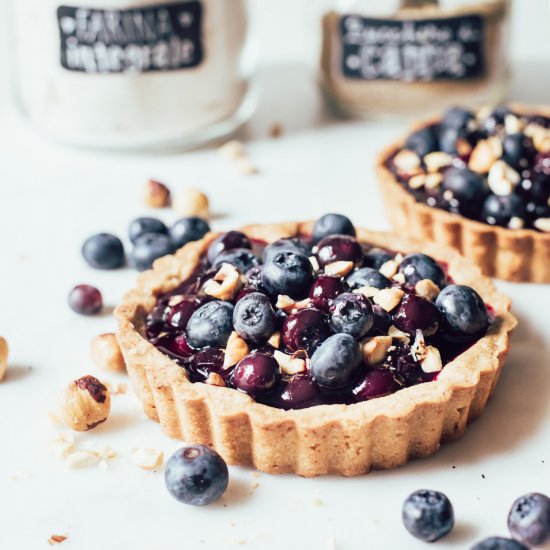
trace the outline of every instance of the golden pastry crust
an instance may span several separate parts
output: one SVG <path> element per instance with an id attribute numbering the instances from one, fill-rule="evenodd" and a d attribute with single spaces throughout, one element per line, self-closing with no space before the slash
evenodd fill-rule
<path id="1" fill-rule="evenodd" d="M 408 134 L 380 152 L 377 161 L 377 173 L 386 214 L 395 232 L 403 232 L 419 239 L 433 241 L 440 245 L 454 247 L 466 257 L 479 265 L 484 274 L 501 279 L 517 282 L 550 283 L 550 233 L 545 233 L 530 229 L 510 229 L 486 224 L 416 201 L 413 195 L 398 182 L 395 176 L 386 166 L 388 159 L 404 146 Z M 529 107 L 518 105 L 511 105 L 513 111 L 519 113 L 538 113 L 550 117 L 550 107 Z M 436 123 L 438 119 L 432 119 L 413 125 L 411 131 Z"/>
<path id="2" fill-rule="evenodd" d="M 351 405 L 323 405 L 288 411 L 259 404 L 247 395 L 229 388 L 189 382 L 184 370 L 144 338 L 145 317 L 154 306 L 158 295 L 173 289 L 192 272 L 202 254 L 216 235 L 210 234 L 200 241 L 188 244 L 173 255 L 156 260 L 153 269 L 140 275 L 136 288 L 128 293 L 115 312 L 119 324 L 118 339 L 135 389 L 148 415 L 160 423 L 166 434 L 173 438 L 209 445 L 216 449 L 229 464 L 250 465 L 269 473 L 295 473 L 306 477 L 328 474 L 351 476 L 363 474 L 373 469 L 394 468 L 413 458 L 430 455 L 437 450 L 442 442 L 457 438 L 465 431 L 467 423 L 480 415 L 496 383 L 509 347 L 509 335 L 517 322 L 509 312 L 510 300 L 497 292 L 491 281 L 481 275 L 480 270 L 453 250 L 433 244 L 422 244 L 399 235 L 358 229 L 358 239 L 375 245 L 405 252 L 423 251 L 448 265 L 449 274 L 456 282 L 472 285 L 494 309 L 496 317 L 486 336 L 445 367 L 436 381 L 407 388 L 389 396 Z M 274 225 L 251 225 L 242 229 L 250 237 L 271 242 L 281 237 L 310 233 L 312 223 L 290 223 Z"/>

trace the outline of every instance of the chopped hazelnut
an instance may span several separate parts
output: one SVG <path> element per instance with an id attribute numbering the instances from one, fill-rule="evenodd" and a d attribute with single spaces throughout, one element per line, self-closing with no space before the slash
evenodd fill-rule
<path id="1" fill-rule="evenodd" d="M 281 372 L 288 375 L 291 375 L 306 371 L 306 360 L 298 355 L 301 353 L 299 351 L 292 355 L 288 355 L 279 351 L 280 350 L 275 350 L 274 357 L 279 365 Z"/>
<path id="2" fill-rule="evenodd" d="M 86 468 L 97 465 L 100 461 L 101 458 L 98 453 L 88 450 L 81 450 L 69 453 L 65 460 L 65 465 L 67 468 L 74 469 Z"/>
<path id="3" fill-rule="evenodd" d="M 436 298 L 440 294 L 440 289 L 432 280 L 428 279 L 424 279 L 417 282 L 415 286 L 415 292 L 420 296 L 427 299 L 432 300 Z"/>
<path id="4" fill-rule="evenodd" d="M 392 280 L 397 282 L 400 284 L 405 284 L 406 281 L 405 276 L 403 273 L 399 272 L 392 277 Z"/>
<path id="5" fill-rule="evenodd" d="M 135 449 L 132 454 L 132 462 L 139 467 L 145 470 L 155 470 L 161 467 L 164 461 L 164 454 L 161 450 L 148 448 L 142 448 L 138 449 Z"/>
<path id="6" fill-rule="evenodd" d="M 361 347 L 365 364 L 372 365 L 380 364 L 384 359 L 392 342 L 392 337 L 388 336 L 374 336 L 363 341 Z"/>
<path id="7" fill-rule="evenodd" d="M 541 231 L 546 232 L 550 232 L 550 218 L 539 218 L 535 220 L 533 224 L 535 228 Z"/>
<path id="8" fill-rule="evenodd" d="M 426 346 L 423 331 L 417 328 L 415 336 L 415 340 L 411 346 L 411 355 L 415 361 L 420 361 L 426 357 L 427 352 L 427 348 Z"/>
<path id="9" fill-rule="evenodd" d="M 219 374 L 211 372 L 212 373 L 209 373 L 208 377 L 205 382 L 206 384 L 221 387 L 225 387 L 225 382 L 223 378 Z"/>
<path id="10" fill-rule="evenodd" d="M 240 158 L 244 155 L 244 147 L 243 143 L 237 140 L 231 140 L 220 146 L 218 150 L 221 156 L 228 159 L 233 160 Z"/>
<path id="11" fill-rule="evenodd" d="M 491 190 L 494 194 L 503 196 L 511 194 L 521 179 L 519 173 L 512 168 L 503 160 L 497 160 L 492 166 L 488 175 L 488 183 Z"/>
<path id="12" fill-rule="evenodd" d="M 48 545 L 49 543 L 52 547 L 55 544 L 60 544 L 69 538 L 65 535 L 60 535 L 52 534 L 48 540 Z"/>
<path id="13" fill-rule="evenodd" d="M 258 169 L 256 165 L 246 156 L 242 156 L 235 160 L 235 166 L 238 172 L 242 175 L 253 175 L 258 173 Z"/>
<path id="14" fill-rule="evenodd" d="M 469 169 L 481 174 L 487 174 L 493 165 L 502 155 L 502 147 L 499 155 L 496 154 L 495 147 L 487 140 L 481 140 L 476 145 L 471 154 L 468 164 Z"/>
<path id="15" fill-rule="evenodd" d="M 295 301 L 287 295 L 278 295 L 277 301 L 275 305 L 276 305 L 277 308 L 284 310 L 290 310 L 294 307 L 295 303 Z"/>
<path id="16" fill-rule="evenodd" d="M 388 330 L 388 336 L 392 337 L 392 338 L 407 344 L 410 342 L 410 336 L 393 325 L 391 325 Z"/>
<path id="17" fill-rule="evenodd" d="M 106 386 L 93 376 L 88 375 L 72 382 L 65 390 L 62 396 L 60 411 L 60 415 L 64 423 L 69 427 L 76 431 L 87 431 L 106 421 L 110 412 L 110 394 Z"/>
<path id="18" fill-rule="evenodd" d="M 408 181 L 408 186 L 412 189 L 419 189 L 425 186 L 427 175 L 425 174 L 419 174 L 412 176 Z"/>
<path id="19" fill-rule="evenodd" d="M 390 279 L 397 273 L 399 265 L 394 259 L 386 261 L 379 269 L 379 272 L 386 277 Z"/>
<path id="20" fill-rule="evenodd" d="M 99 335 L 92 339 L 90 346 L 90 355 L 95 364 L 102 370 L 114 372 L 126 372 L 126 365 L 116 337 L 113 333 L 107 333 Z"/>
<path id="21" fill-rule="evenodd" d="M 365 286 L 354 290 L 353 292 L 355 293 L 359 293 L 363 295 L 367 298 L 371 298 L 374 297 L 381 290 L 375 287 Z"/>
<path id="22" fill-rule="evenodd" d="M 513 134 L 522 133 L 523 129 L 523 124 L 521 120 L 516 116 L 512 114 L 507 114 L 505 117 L 505 130 L 506 134 Z"/>
<path id="23" fill-rule="evenodd" d="M 204 293 L 215 298 L 222 300 L 229 300 L 233 298 L 242 287 L 242 279 L 237 269 L 232 265 L 224 262 L 212 280 L 211 279 L 207 280 L 203 286 Z"/>
<path id="24" fill-rule="evenodd" d="M 435 173 L 444 168 L 452 164 L 453 158 L 447 153 L 439 151 L 435 151 L 424 156 L 424 162 L 427 168 L 429 173 Z"/>
<path id="25" fill-rule="evenodd" d="M 274 139 L 279 138 L 283 133 L 283 128 L 282 124 L 278 123 L 274 123 L 270 128 L 269 133 L 270 137 Z"/>
<path id="26" fill-rule="evenodd" d="M 179 214 L 183 216 L 192 216 L 202 218 L 206 220 L 210 219 L 209 201 L 207 196 L 199 190 L 194 188 L 185 188 L 176 194 L 172 202 L 173 209 Z"/>
<path id="27" fill-rule="evenodd" d="M 155 180 L 149 180 L 146 185 L 145 192 L 145 201 L 146 205 L 152 208 L 163 208 L 169 206 L 171 194 L 167 186 L 160 182 Z"/>
<path id="28" fill-rule="evenodd" d="M 426 189 L 431 190 L 435 189 L 439 187 L 443 181 L 443 175 L 440 173 L 432 173 L 426 175 L 425 186 Z"/>
<path id="29" fill-rule="evenodd" d="M 508 224 L 508 227 L 512 229 L 520 229 L 524 227 L 525 223 L 523 219 L 519 217 L 515 216 L 512 216 Z"/>
<path id="30" fill-rule="evenodd" d="M 315 272 L 319 271 L 320 267 L 316 257 L 315 256 L 311 256 L 310 255 L 309 260 Z"/>
<path id="31" fill-rule="evenodd" d="M 395 308 L 401 301 L 404 294 L 404 291 L 398 288 L 387 288 L 379 291 L 373 298 L 374 302 L 379 305 L 384 309 L 389 312 Z"/>
<path id="32" fill-rule="evenodd" d="M 416 153 L 407 149 L 403 149 L 396 154 L 393 160 L 394 165 L 400 174 L 416 175 L 422 173 L 421 163 L 420 159 Z"/>
<path id="33" fill-rule="evenodd" d="M 427 346 L 425 351 L 425 355 L 421 362 L 421 367 L 424 372 L 429 373 L 433 373 L 441 371 L 443 367 L 441 358 L 440 353 L 438 349 L 432 346 Z"/>
<path id="34" fill-rule="evenodd" d="M 4 377 L 7 370 L 8 359 L 9 351 L 9 347 L 6 339 L 0 336 L 0 381 L 2 381 Z"/>
<path id="35" fill-rule="evenodd" d="M 249 347 L 245 341 L 234 330 L 231 334 L 228 340 L 225 352 L 224 359 L 223 368 L 227 369 L 235 365 L 245 357 L 250 352 Z"/>
<path id="36" fill-rule="evenodd" d="M 174 295 L 169 298 L 168 305 L 171 307 L 173 307 L 184 301 L 185 297 L 186 296 L 180 295 Z"/>
<path id="37" fill-rule="evenodd" d="M 345 276 L 351 272 L 354 265 L 352 261 L 336 261 L 325 266 L 324 270 L 327 275 L 339 276 L 341 277 Z"/>
<path id="38" fill-rule="evenodd" d="M 279 331 L 275 331 L 269 338 L 267 343 L 276 349 L 278 349 L 280 345 L 281 341 L 281 334 Z"/>

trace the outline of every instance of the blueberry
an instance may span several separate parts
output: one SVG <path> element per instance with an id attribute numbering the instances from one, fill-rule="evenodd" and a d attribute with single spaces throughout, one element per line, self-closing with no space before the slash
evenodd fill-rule
<path id="1" fill-rule="evenodd" d="M 524 204 L 519 195 L 513 194 L 500 196 L 492 194 L 488 196 L 483 205 L 481 217 L 483 221 L 491 225 L 506 226 L 508 225 L 512 217 L 524 218 L 526 213 Z"/>
<path id="2" fill-rule="evenodd" d="M 243 339 L 252 344 L 256 345 L 260 345 L 266 342 L 275 331 L 276 327 L 276 318 L 275 313 L 267 296 L 258 292 L 252 292 L 239 300 L 236 304 L 233 313 L 233 324 L 236 331 Z"/>
<path id="3" fill-rule="evenodd" d="M 446 110 L 441 121 L 441 126 L 448 128 L 465 129 L 472 129 L 475 125 L 475 115 L 470 111 L 461 107 L 454 106 Z"/>
<path id="4" fill-rule="evenodd" d="M 379 248 L 373 247 L 366 252 L 363 263 L 363 267 L 370 267 L 379 270 L 381 266 L 389 260 L 393 259 L 394 255 L 387 251 Z"/>
<path id="5" fill-rule="evenodd" d="M 294 352 L 301 350 L 305 350 L 309 355 L 313 354 L 320 344 L 326 340 L 331 334 L 327 315 L 321 311 L 311 308 L 300 310 L 290 315 L 284 320 L 281 331 L 282 340 L 287 350 Z"/>
<path id="6" fill-rule="evenodd" d="M 449 154 L 454 155 L 458 154 L 458 145 L 461 140 L 465 140 L 467 137 L 467 133 L 465 130 L 452 127 L 441 127 L 439 131 L 439 146 L 440 150 L 444 152 Z"/>
<path id="7" fill-rule="evenodd" d="M 470 550 L 529 550 L 527 547 L 520 543 L 515 540 L 502 537 L 489 537 L 472 546 Z"/>
<path id="8" fill-rule="evenodd" d="M 264 265 L 261 276 L 261 283 L 269 293 L 273 296 L 280 294 L 287 295 L 293 298 L 303 298 L 307 293 L 313 281 L 313 268 L 307 256 L 290 252 L 278 252 Z"/>
<path id="9" fill-rule="evenodd" d="M 253 267 L 246 272 L 245 275 L 248 285 L 254 287 L 258 289 L 261 288 L 261 275 L 263 266 L 260 265 Z"/>
<path id="10" fill-rule="evenodd" d="M 356 266 L 362 263 L 364 255 L 360 244 L 354 237 L 345 235 L 332 235 L 323 238 L 318 242 L 315 255 L 320 267 L 322 268 L 331 263 L 338 261 L 352 261 Z"/>
<path id="11" fill-rule="evenodd" d="M 489 135 L 494 135 L 498 133 L 500 129 L 504 126 L 505 122 L 505 117 L 509 112 L 508 107 L 500 106 L 496 108 L 482 121 L 481 126 L 484 132 Z"/>
<path id="12" fill-rule="evenodd" d="M 170 235 L 175 247 L 179 248 L 190 242 L 199 240 L 204 237 L 204 235 L 210 231 L 210 226 L 204 219 L 197 217 L 185 217 L 187 218 L 182 218 L 174 223 L 169 230 Z"/>
<path id="13" fill-rule="evenodd" d="M 535 154 L 535 150 L 531 138 L 530 138 L 522 133 L 517 133 L 513 134 L 508 134 L 503 138 L 502 143 L 503 154 L 502 157 L 505 162 L 516 169 L 526 168 L 529 162 L 531 161 Z"/>
<path id="14" fill-rule="evenodd" d="M 86 262 L 92 267 L 98 269 L 115 269 L 124 265 L 125 258 L 123 245 L 120 239 L 114 235 L 106 233 L 101 233 L 89 237 L 84 243 L 82 247 L 82 254 Z"/>
<path id="15" fill-rule="evenodd" d="M 147 233 L 138 237 L 130 254 L 130 262 L 133 267 L 139 271 L 143 271 L 151 268 L 155 260 L 161 257 L 172 253 L 174 249 L 171 239 L 166 235 L 158 233 Z"/>
<path id="16" fill-rule="evenodd" d="M 206 347 L 225 347 L 228 339 L 233 329 L 232 325 L 233 305 L 227 302 L 219 301 L 207 302 L 192 314 L 187 324 L 186 334 L 189 345 L 197 350 Z"/>
<path id="17" fill-rule="evenodd" d="M 513 537 L 528 546 L 542 546 L 550 541 L 550 500 L 546 495 L 538 493 L 529 493 L 516 500 L 513 504 L 508 517 L 508 528 Z"/>
<path id="18" fill-rule="evenodd" d="M 366 335 L 372 327 L 374 322 L 374 316 L 371 304 L 369 300 L 361 294 L 353 293 L 343 293 L 336 298 L 330 309 L 331 325 L 335 332 L 348 334 L 357 339 Z"/>
<path id="19" fill-rule="evenodd" d="M 332 389 L 337 389 L 342 388 L 350 384 L 355 376 L 362 362 L 362 356 L 359 345 L 353 337 L 348 334 L 335 334 L 324 341 L 317 349 L 311 358 L 310 369 L 311 376 L 321 386 Z"/>
<path id="20" fill-rule="evenodd" d="M 231 380 L 234 387 L 248 394 L 253 397 L 258 397 L 270 392 L 276 387 L 280 380 L 280 371 L 278 363 L 273 356 L 266 353 L 257 352 L 248 355 L 241 360 L 234 369 Z"/>
<path id="21" fill-rule="evenodd" d="M 438 148 L 438 138 L 434 126 L 428 126 L 413 133 L 408 137 L 405 143 L 405 148 L 413 151 L 421 158 L 428 154 L 437 150 Z"/>
<path id="22" fill-rule="evenodd" d="M 447 496 L 440 492 L 429 490 L 420 490 L 414 492 L 405 500 L 402 510 L 402 517 L 404 525 L 411 535 L 421 540 L 428 542 L 433 542 L 439 540 L 450 532 L 454 525 L 454 514 L 452 505 Z"/>
<path id="23" fill-rule="evenodd" d="M 159 234 L 166 235 L 168 234 L 168 230 L 165 224 L 161 220 L 150 217 L 140 217 L 131 222 L 129 229 L 129 238 L 132 243 L 135 244 L 140 236 L 147 234 Z"/>
<path id="24" fill-rule="evenodd" d="M 90 285 L 82 284 L 74 287 L 69 294 L 68 301 L 70 308 L 77 313 L 84 315 L 93 315 L 101 311 L 103 305 L 102 296 L 98 289 Z"/>
<path id="25" fill-rule="evenodd" d="M 234 266 L 243 274 L 247 273 L 252 268 L 259 266 L 260 261 L 256 254 L 252 250 L 245 248 L 236 248 L 223 252 L 217 256 L 213 263 L 213 267 L 219 267 L 224 263 L 228 263 Z"/>
<path id="26" fill-rule="evenodd" d="M 450 167 L 444 174 L 441 190 L 444 195 L 446 191 L 452 193 L 452 197 L 449 201 L 452 210 L 468 217 L 476 217 L 479 213 L 482 204 L 489 193 L 489 188 L 485 179 L 481 175 L 466 168 L 462 168 Z"/>
<path id="27" fill-rule="evenodd" d="M 251 249 L 252 247 L 251 243 L 247 236 L 238 231 L 230 231 L 220 235 L 212 241 L 207 252 L 207 260 L 212 264 L 216 259 L 218 255 L 226 251 L 238 248 L 244 248 Z"/>
<path id="28" fill-rule="evenodd" d="M 415 334 L 416 330 L 422 330 L 425 336 L 429 336 L 435 334 L 439 326 L 441 315 L 437 306 L 429 300 L 413 294 L 406 294 L 399 305 L 393 316 L 394 325 L 399 329 L 410 334 Z"/>
<path id="29" fill-rule="evenodd" d="M 346 281 L 350 289 L 354 290 L 363 287 L 368 286 L 380 289 L 388 288 L 392 285 L 391 281 L 376 269 L 368 267 L 364 267 L 355 271 L 347 277 Z"/>
<path id="30" fill-rule="evenodd" d="M 475 337 L 485 332 L 489 325 L 489 318 L 486 307 L 482 299 L 476 291 L 470 287 L 462 285 L 449 285 L 441 291 L 436 300 L 436 305 L 442 313 L 442 327 L 446 335 L 452 339 L 465 340 Z"/>
<path id="31" fill-rule="evenodd" d="M 344 291 L 344 284 L 342 278 L 326 275 L 320 275 L 314 282 L 310 288 L 309 297 L 314 307 L 323 311 L 328 312 L 329 308 L 336 297 Z"/>
<path id="32" fill-rule="evenodd" d="M 183 503 L 200 506 L 209 504 L 219 499 L 227 489 L 228 483 L 228 469 L 226 463 L 217 452 L 203 445 L 184 446 L 174 453 L 166 463 L 165 474 L 165 483 L 170 494 L 177 500 Z"/>
<path id="33" fill-rule="evenodd" d="M 303 255 L 309 256 L 311 252 L 310 246 L 299 238 L 282 238 L 266 246 L 262 255 L 263 261 L 266 262 L 279 252 L 292 252 Z"/>
<path id="34" fill-rule="evenodd" d="M 406 255 L 399 267 L 399 272 L 403 274 L 407 283 L 414 284 L 421 280 L 426 279 L 430 280 L 440 287 L 444 286 L 445 280 L 445 274 L 442 268 L 430 257 L 424 254 L 418 253 Z"/>
<path id="35" fill-rule="evenodd" d="M 370 368 L 367 372 L 354 387 L 352 391 L 357 401 L 359 402 L 392 394 L 397 391 L 400 387 L 390 370 L 386 368 Z"/>
<path id="36" fill-rule="evenodd" d="M 373 307 L 374 322 L 373 325 L 372 332 L 378 335 L 386 335 L 389 328 L 393 323 L 391 315 L 385 310 L 380 306 L 375 304 Z"/>
<path id="37" fill-rule="evenodd" d="M 312 239 L 314 243 L 316 243 L 325 237 L 336 234 L 343 235 L 356 236 L 356 231 L 351 221 L 344 215 L 332 213 L 328 213 L 317 220 L 314 225 L 312 231 Z"/>

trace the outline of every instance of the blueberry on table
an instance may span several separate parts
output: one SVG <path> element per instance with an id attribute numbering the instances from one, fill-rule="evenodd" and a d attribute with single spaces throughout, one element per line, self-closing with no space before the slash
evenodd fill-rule
<path id="1" fill-rule="evenodd" d="M 309 297 L 313 306 L 325 312 L 328 312 L 329 308 L 336 297 L 344 291 L 344 283 L 340 277 L 325 275 L 320 275 L 313 283 L 309 292 Z"/>
<path id="2" fill-rule="evenodd" d="M 227 465 L 217 452 L 203 445 L 184 446 L 174 453 L 166 463 L 165 476 L 166 487 L 171 495 L 177 500 L 186 504 L 201 506 L 209 504 L 219 499 L 227 489 L 229 476 Z"/>
<path id="3" fill-rule="evenodd" d="M 161 233 L 147 233 L 138 237 L 130 254 L 130 262 L 133 267 L 139 271 L 143 271 L 151 268 L 155 260 L 161 257 L 171 254 L 174 250 L 174 246 L 169 236 Z"/>
<path id="4" fill-rule="evenodd" d="M 252 247 L 251 243 L 247 236 L 238 231 L 230 231 L 220 235 L 212 241 L 207 252 L 207 259 L 212 265 L 220 253 L 239 248 L 251 249 Z"/>
<path id="5" fill-rule="evenodd" d="M 436 305 L 442 314 L 442 328 L 446 337 L 458 340 L 467 340 L 478 336 L 488 329 L 489 323 L 489 316 L 485 305 L 482 298 L 473 288 L 463 285 L 449 285 L 441 291 L 436 300 Z"/>
<path id="6" fill-rule="evenodd" d="M 445 282 L 445 274 L 442 268 L 430 257 L 424 254 L 418 253 L 406 255 L 399 267 L 399 272 L 403 274 L 407 283 L 414 285 L 421 280 L 428 279 L 435 283 L 437 286 L 442 287 Z"/>
<path id="7" fill-rule="evenodd" d="M 139 237 L 145 234 L 159 234 L 166 235 L 168 234 L 168 230 L 165 224 L 160 219 L 149 217 L 140 217 L 131 222 L 129 229 L 129 239 L 134 245 Z"/>
<path id="8" fill-rule="evenodd" d="M 369 300 L 361 294 L 353 293 L 343 293 L 336 298 L 330 309 L 331 326 L 336 333 L 343 333 L 348 334 L 355 338 L 361 338 L 367 334 L 372 327 L 374 322 L 374 316 L 372 306 Z"/>
<path id="9" fill-rule="evenodd" d="M 501 537 L 489 537 L 472 546 L 470 550 L 529 550 L 526 546 L 515 540 L 507 538 Z"/>
<path id="10" fill-rule="evenodd" d="M 275 331 L 276 327 L 276 316 L 270 301 L 266 295 L 259 292 L 253 292 L 246 295 L 237 301 L 233 313 L 233 324 L 236 331 L 244 340 L 254 345 L 260 345 L 266 342 Z"/>
<path id="11" fill-rule="evenodd" d="M 328 213 L 317 220 L 314 225 L 312 231 L 312 240 L 315 243 L 327 236 L 332 235 L 347 235 L 355 237 L 356 235 L 356 231 L 351 221 L 344 215 L 333 213 Z"/>
<path id="12" fill-rule="evenodd" d="M 353 272 L 347 277 L 346 281 L 351 290 L 355 290 L 365 286 L 383 289 L 392 286 L 391 281 L 376 269 L 371 267 L 362 267 Z"/>
<path id="13" fill-rule="evenodd" d="M 84 315 L 93 315 L 101 311 L 103 305 L 102 296 L 99 290 L 91 285 L 83 284 L 74 287 L 69 294 L 68 301 L 70 308 L 77 313 Z"/>
<path id="14" fill-rule="evenodd" d="M 282 340 L 285 346 L 289 351 L 294 352 L 301 350 L 305 350 L 309 355 L 313 354 L 320 344 L 332 334 L 328 323 L 328 316 L 324 313 L 318 310 L 311 308 L 300 310 L 288 316 L 283 323 L 281 333 Z"/>
<path id="15" fill-rule="evenodd" d="M 317 245 L 316 257 L 319 265 L 322 268 L 331 263 L 338 261 L 352 261 L 356 266 L 362 263 L 364 255 L 360 244 L 353 236 L 341 235 L 331 235 L 320 240 Z"/>
<path id="16" fill-rule="evenodd" d="M 402 517 L 404 525 L 411 535 L 421 540 L 428 542 L 433 542 L 439 540 L 450 532 L 454 525 L 454 513 L 452 505 L 447 496 L 440 492 L 429 490 L 418 490 L 408 496 L 403 505 L 402 510 Z"/>
<path id="17" fill-rule="evenodd" d="M 405 148 L 414 152 L 421 158 L 432 152 L 437 151 L 438 147 L 438 139 L 434 126 L 429 126 L 416 131 L 408 137 L 405 143 Z"/>
<path id="18" fill-rule="evenodd" d="M 179 248 L 190 242 L 199 240 L 207 233 L 210 231 L 210 226 L 204 219 L 197 217 L 186 217 L 178 220 L 170 227 L 169 232 L 170 236 L 175 247 Z"/>
<path id="19" fill-rule="evenodd" d="M 186 333 L 187 341 L 192 348 L 199 349 L 207 347 L 217 347 L 224 348 L 233 329 L 232 324 L 232 319 L 234 307 L 229 302 L 219 301 L 213 301 L 205 304 L 195 311 L 191 316 L 187 324 Z"/>
<path id="20" fill-rule="evenodd" d="M 213 263 L 213 267 L 219 267 L 224 263 L 230 264 L 237 268 L 241 274 L 245 274 L 251 269 L 260 265 L 260 261 L 257 255 L 252 250 L 245 248 L 236 248 L 238 249 L 233 249 L 223 252 L 218 255 Z"/>
<path id="21" fill-rule="evenodd" d="M 362 356 L 359 345 L 355 339 L 348 334 L 335 334 L 324 341 L 317 349 L 311 358 L 310 371 L 312 377 L 319 385 L 331 389 L 340 389 L 350 384 L 357 373 L 362 361 Z"/>
<path id="22" fill-rule="evenodd" d="M 512 537 L 529 546 L 542 546 L 550 541 L 550 500 L 546 495 L 538 493 L 529 493 L 517 499 L 513 504 L 508 517 L 508 527 Z"/>
<path id="23" fill-rule="evenodd" d="M 525 206 L 520 197 L 514 193 L 501 196 L 492 194 L 488 196 L 483 204 L 481 216 L 483 221 L 490 225 L 507 226 L 513 217 L 523 219 L 526 213 Z"/>
<path id="24" fill-rule="evenodd" d="M 272 296 L 276 296 L 280 294 L 289 296 L 295 299 L 301 299 L 306 295 L 313 281 L 313 268 L 307 256 L 287 251 L 277 253 L 269 260 L 264 265 L 261 276 L 261 283 Z"/>
<path id="25" fill-rule="evenodd" d="M 114 235 L 106 233 L 101 233 L 89 237 L 84 243 L 82 247 L 82 255 L 86 262 L 92 267 L 98 269 L 115 269 L 124 265 L 125 259 L 124 248 L 120 239 Z"/>
<path id="26" fill-rule="evenodd" d="M 280 371 L 278 363 L 273 356 L 266 353 L 257 352 L 248 355 L 239 362 L 233 371 L 231 381 L 234 387 L 248 394 L 253 397 L 257 397 L 270 392 L 276 387 L 280 380 Z"/>
<path id="27" fill-rule="evenodd" d="M 309 256 L 311 252 L 311 247 L 304 241 L 298 238 L 282 238 L 267 245 L 264 249 L 262 256 L 264 262 L 266 262 L 272 258 L 277 252 L 292 252 L 306 256 Z"/>

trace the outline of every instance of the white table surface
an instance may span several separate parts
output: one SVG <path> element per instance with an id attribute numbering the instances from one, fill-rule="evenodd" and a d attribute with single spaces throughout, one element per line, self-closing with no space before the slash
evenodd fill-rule
<path id="1" fill-rule="evenodd" d="M 65 302 L 71 286 L 85 281 L 100 287 L 109 306 L 114 306 L 136 278 L 130 269 L 111 272 L 91 271 L 80 257 L 81 242 L 92 233 L 107 230 L 124 236 L 129 222 L 136 216 L 153 213 L 142 206 L 142 186 L 149 176 L 165 181 L 173 187 L 198 186 L 210 195 L 215 215 L 214 229 L 227 229 L 247 222 L 314 218 L 329 210 L 347 213 L 357 225 L 386 229 L 372 168 L 375 151 L 405 127 L 403 123 L 383 124 L 335 121 L 324 112 L 314 83 L 297 65 L 268 66 L 263 77 L 266 92 L 258 112 L 244 134 L 248 151 L 261 173 L 250 177 L 238 175 L 214 149 L 168 156 L 121 156 L 81 151 L 55 145 L 32 133 L 8 110 L 0 128 L 0 333 L 9 340 L 12 350 L 7 378 L 0 385 L 0 549 L 44 549 L 51 534 L 68 534 L 61 549 L 121 549 L 144 550 L 244 548 L 279 549 L 331 548 L 346 549 L 394 549 L 426 547 L 406 533 L 400 521 L 401 502 L 413 489 L 432 488 L 446 492 L 455 506 L 457 523 L 453 533 L 437 545 L 441 548 L 467 548 L 477 539 L 493 534 L 505 535 L 507 510 L 518 495 L 535 490 L 550 493 L 550 287 L 498 283 L 514 299 L 514 312 L 520 320 L 509 359 L 496 392 L 482 418 L 470 426 L 462 440 L 443 447 L 435 456 L 399 468 L 353 479 L 331 477 L 304 479 L 290 475 L 255 477 L 252 469 L 230 467 L 230 488 L 219 503 L 203 508 L 188 507 L 173 500 L 164 489 L 163 474 L 142 471 L 128 460 L 133 447 L 155 447 L 169 453 L 179 445 L 164 436 L 157 425 L 146 418 L 133 394 L 114 397 L 109 422 L 76 438 L 84 445 L 109 444 L 119 454 L 108 471 L 94 469 L 69 471 L 47 451 L 48 442 L 60 429 L 51 426 L 47 417 L 61 388 L 72 379 L 90 372 L 116 384 L 127 379 L 100 373 L 88 357 L 88 343 L 95 334 L 116 329 L 110 314 L 87 319 L 71 312 Z M 550 86 L 548 67 L 523 63 L 517 69 L 512 92 L 516 99 L 543 101 Z M 285 134 L 278 140 L 267 139 L 267 130 L 275 121 L 284 124 Z M 175 218 L 169 210 L 160 214 L 167 222 Z"/>

